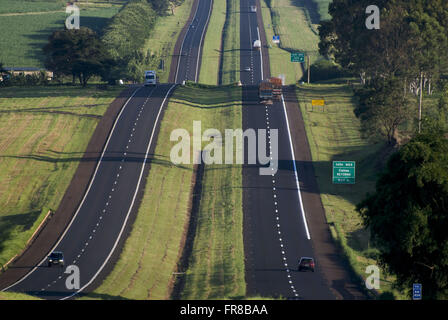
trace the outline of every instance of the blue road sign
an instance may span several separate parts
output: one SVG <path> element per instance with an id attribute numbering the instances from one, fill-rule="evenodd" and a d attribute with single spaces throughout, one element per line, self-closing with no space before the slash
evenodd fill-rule
<path id="1" fill-rule="evenodd" d="M 275 43 L 279 43 L 280 39 L 280 36 L 278 35 L 274 35 L 273 38 L 273 42 Z"/>
<path id="2" fill-rule="evenodd" d="M 422 298 L 422 285 L 420 284 L 413 284 L 413 300 L 421 300 Z"/>

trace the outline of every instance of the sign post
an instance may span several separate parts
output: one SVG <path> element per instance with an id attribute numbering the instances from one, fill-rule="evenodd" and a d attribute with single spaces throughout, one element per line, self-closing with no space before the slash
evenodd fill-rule
<path id="1" fill-rule="evenodd" d="M 355 161 L 333 161 L 333 179 L 332 177 L 333 184 L 355 184 Z"/>
<path id="2" fill-rule="evenodd" d="M 420 284 L 413 284 L 413 300 L 421 300 L 422 298 L 422 285 Z"/>
<path id="3" fill-rule="evenodd" d="M 325 100 L 321 99 L 322 100 L 312 100 L 312 111 L 314 111 L 314 106 L 322 106 L 324 110 L 325 104 Z"/>
<path id="4" fill-rule="evenodd" d="M 274 35 L 273 37 L 273 41 L 272 39 L 273 43 L 274 43 L 278 44 L 280 41 L 280 36 L 276 35 Z"/>
<path id="5" fill-rule="evenodd" d="M 297 52 L 291 52 L 291 62 L 297 62 L 301 63 L 305 62 L 305 53 Z"/>

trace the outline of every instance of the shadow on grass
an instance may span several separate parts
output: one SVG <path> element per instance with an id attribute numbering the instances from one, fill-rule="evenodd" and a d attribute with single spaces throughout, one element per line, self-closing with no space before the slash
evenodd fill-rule
<path id="1" fill-rule="evenodd" d="M 12 233 L 15 229 L 19 229 L 23 232 L 29 230 L 33 225 L 36 220 L 39 216 L 41 212 L 39 209 L 34 211 L 26 212 L 28 213 L 11 214 L 0 216 L 0 251 L 5 250 L 4 243 L 5 241 L 12 240 Z"/>

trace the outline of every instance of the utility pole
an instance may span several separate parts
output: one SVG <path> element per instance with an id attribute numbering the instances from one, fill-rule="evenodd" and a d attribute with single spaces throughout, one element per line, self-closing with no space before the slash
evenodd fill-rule
<path id="1" fill-rule="evenodd" d="M 420 77 L 420 81 L 419 98 L 419 110 L 418 127 L 418 133 L 422 132 L 421 131 L 421 127 L 422 113 L 422 100 L 423 90 L 422 86 L 423 82 L 423 73 L 421 70 Z"/>
<path id="2" fill-rule="evenodd" d="M 308 54 L 307 56 L 308 70 L 308 84 L 310 84 L 310 58 Z"/>

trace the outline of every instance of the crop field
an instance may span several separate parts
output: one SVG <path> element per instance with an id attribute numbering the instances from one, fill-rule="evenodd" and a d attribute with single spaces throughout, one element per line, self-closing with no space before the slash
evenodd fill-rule
<path id="1" fill-rule="evenodd" d="M 181 254 L 181 242 L 188 228 L 190 214 L 194 172 L 192 164 L 174 165 L 170 160 L 170 150 L 177 142 L 170 141 L 170 135 L 173 129 L 183 128 L 192 133 L 193 121 L 201 121 L 202 130 L 216 128 L 224 133 L 224 128 L 239 128 L 241 124 L 241 88 L 232 86 L 202 88 L 196 85 L 187 85 L 176 89 L 166 108 L 151 166 L 144 193 L 144 197 L 130 235 L 127 239 L 117 264 L 99 288 L 84 299 L 170 299 L 172 286 L 180 275 L 173 274 L 178 271 L 178 265 Z M 244 296 L 245 292 L 243 238 L 242 240 L 242 216 L 241 165 L 222 165 L 206 165 L 203 181 L 200 205 L 196 218 L 197 224 L 188 270 L 179 270 L 185 273 L 185 288 L 180 294 L 182 298 L 193 299 L 222 298 L 233 296 Z"/>
<path id="2" fill-rule="evenodd" d="M 268 45 L 270 46 L 269 51 L 271 70 L 272 76 L 285 75 L 286 84 L 295 83 L 302 78 L 304 68 L 307 66 L 304 64 L 302 69 L 301 63 L 295 63 L 290 61 L 290 52 L 304 52 L 310 56 L 311 64 L 320 58 L 318 51 L 318 45 L 319 39 L 316 25 L 312 23 L 310 16 L 302 1 L 292 0 L 277 0 L 272 3 L 271 8 L 267 7 L 265 0 L 262 0 L 262 12 Z M 280 35 L 280 45 L 272 43 L 272 39 L 273 35 Z"/>
<path id="3" fill-rule="evenodd" d="M 65 12 L 65 5 L 61 6 L 57 9 L 56 5 L 61 2 L 27 2 L 19 0 L 8 2 L 1 10 L 9 10 L 8 13 L 0 14 L 0 35 L 2 39 L 0 43 L 0 61 L 3 62 L 5 67 L 43 67 L 43 62 L 44 58 L 42 50 L 52 32 L 56 30 L 64 28 L 65 20 L 68 15 Z M 122 5 L 118 5 L 99 6 L 92 4 L 84 7 L 80 4 L 80 22 L 81 26 L 88 27 L 100 33 L 111 17 L 117 13 Z M 26 6 L 28 12 L 22 13 L 21 5 Z M 29 3 L 33 4 L 28 8 Z"/>
<path id="4" fill-rule="evenodd" d="M 26 242 L 50 208 L 56 210 L 59 204 L 101 116 L 122 88 L 114 88 L 107 90 L 99 90 L 92 86 L 85 89 L 77 87 L 16 87 L 0 88 L 0 182 L 0 253 L 0 263 L 4 264 L 11 258 L 22 250 Z"/>

